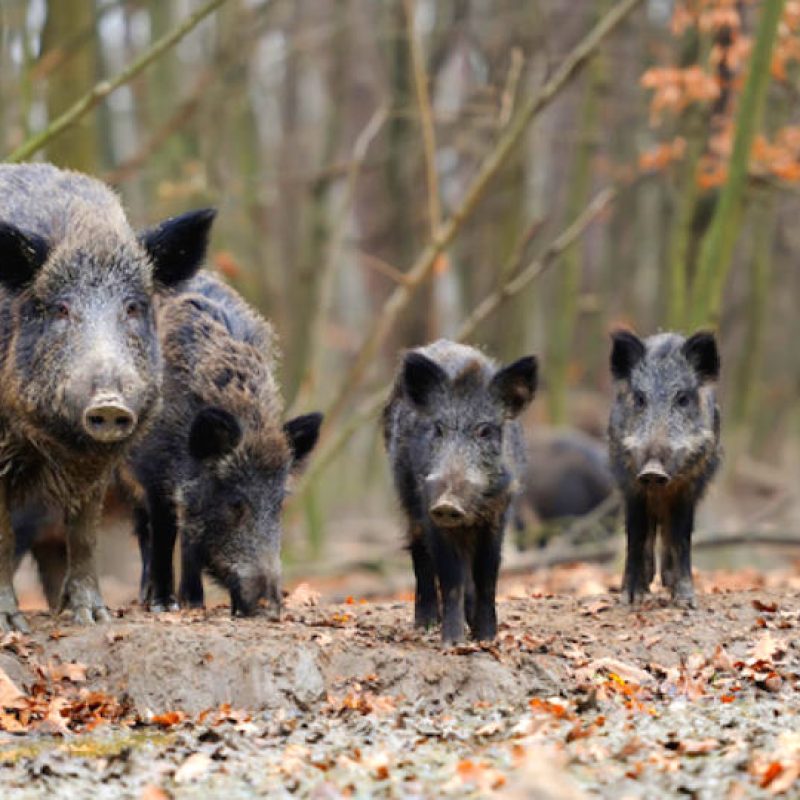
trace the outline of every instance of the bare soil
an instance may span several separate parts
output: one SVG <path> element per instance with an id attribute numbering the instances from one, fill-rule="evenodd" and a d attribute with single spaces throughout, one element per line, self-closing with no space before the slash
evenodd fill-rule
<path id="1" fill-rule="evenodd" d="M 0 670 L 26 695 L 115 698 L 122 711 L 106 724 L 72 724 L 66 710 L 60 736 L 50 726 L 29 721 L 24 732 L 0 734 L 0 793 L 13 788 L 15 797 L 205 797 L 209 796 L 420 797 L 505 795 L 523 797 L 800 797 L 800 597 L 796 572 L 769 588 L 738 589 L 736 578 L 703 578 L 698 610 L 673 609 L 660 594 L 633 612 L 605 589 L 614 577 L 595 568 L 573 567 L 504 585 L 498 642 L 442 649 L 437 633 L 413 630 L 411 601 L 326 603 L 304 584 L 291 594 L 282 622 L 231 619 L 226 608 L 152 616 L 134 607 L 120 610 L 114 623 L 82 630 L 41 612 L 32 615 L 32 636 L 6 635 L 0 655 Z M 570 594 L 549 591 L 576 583 L 584 589 Z"/>

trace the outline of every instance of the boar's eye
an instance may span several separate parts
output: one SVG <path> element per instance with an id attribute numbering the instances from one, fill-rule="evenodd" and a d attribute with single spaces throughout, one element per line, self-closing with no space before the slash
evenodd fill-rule
<path id="1" fill-rule="evenodd" d="M 633 394 L 633 400 L 634 408 L 639 411 L 643 410 L 646 406 L 647 402 L 645 394 L 641 390 L 636 390 Z"/>
<path id="2" fill-rule="evenodd" d="M 439 439 L 443 438 L 445 431 L 444 424 L 436 420 L 433 424 L 433 435 L 435 439 Z"/>
<path id="3" fill-rule="evenodd" d="M 675 402 L 678 407 L 683 408 L 688 408 L 692 401 L 692 392 L 689 390 L 680 390 L 675 397 Z"/>
<path id="4" fill-rule="evenodd" d="M 52 317 L 57 320 L 67 320 L 70 316 L 70 307 L 68 303 L 64 301 L 58 301 L 53 303 L 49 310 Z"/>
<path id="5" fill-rule="evenodd" d="M 484 423 L 476 426 L 475 433 L 476 437 L 480 439 L 487 440 L 494 438 L 496 436 L 498 429 L 496 425 L 489 423 Z"/>
<path id="6" fill-rule="evenodd" d="M 125 304 L 125 314 L 130 319 L 139 319 L 143 317 L 145 313 L 145 305 L 142 301 L 136 300 L 128 300 Z"/>
<path id="7" fill-rule="evenodd" d="M 241 498 L 236 497 L 228 500 L 228 506 L 230 515 L 235 525 L 241 523 L 245 516 L 247 509 L 247 504 L 245 500 Z"/>

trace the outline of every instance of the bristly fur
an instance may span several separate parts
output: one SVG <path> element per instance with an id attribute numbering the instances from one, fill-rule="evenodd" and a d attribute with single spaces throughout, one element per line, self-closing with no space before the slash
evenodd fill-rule
<path id="1" fill-rule="evenodd" d="M 164 288 L 169 286 L 170 265 L 154 263 L 133 231 L 115 193 L 94 178 L 44 164 L 0 165 L 0 285 L 0 473 L 5 503 L 17 507 L 29 497 L 46 497 L 65 511 L 70 558 L 61 604 L 72 609 L 80 622 L 107 618 L 94 573 L 93 554 L 96 522 L 109 476 L 133 443 L 144 432 L 158 411 L 161 374 L 161 359 L 153 315 L 154 270 L 164 267 Z M 126 438 L 102 441 L 88 432 L 83 415 L 104 391 L 129 407 L 131 428 Z M 8 549 L 0 530 L 0 572 L 9 576 L 0 587 L 0 612 L 6 624 L 18 625 Z M 193 265 L 186 263 L 183 274 L 191 274 Z"/>
<path id="2" fill-rule="evenodd" d="M 144 560 L 143 591 L 155 610 L 175 605 L 171 560 L 176 534 L 180 530 L 182 558 L 180 598 L 185 605 L 199 606 L 204 602 L 200 573 L 203 568 L 230 591 L 233 612 L 253 614 L 259 599 L 265 597 L 275 609 L 280 606 L 280 512 L 287 479 L 296 459 L 282 416 L 284 408 L 274 375 L 278 352 L 273 329 L 238 294 L 208 273 L 200 273 L 179 293 L 164 300 L 157 315 L 165 362 L 162 414 L 132 460 L 133 470 L 145 489 L 148 512 L 138 530 Z M 219 440 L 202 440 L 212 434 L 198 430 L 220 424 Z M 307 426 L 301 426 L 303 436 L 314 445 L 319 419 L 309 440 Z M 192 453 L 192 437 L 199 437 Z"/>
<path id="3" fill-rule="evenodd" d="M 703 332 L 688 339 L 675 333 L 662 333 L 643 340 L 628 332 L 614 333 L 611 361 L 615 395 L 608 429 L 610 462 L 626 500 L 628 548 L 624 587 L 630 601 L 638 601 L 647 590 L 655 572 L 655 538 L 661 537 L 661 574 L 664 583 L 678 603 L 694 605 L 689 551 L 695 508 L 721 462 L 720 414 L 715 395 L 715 382 L 720 364 L 713 336 Z M 659 481 L 652 482 L 640 476 L 649 463 L 664 471 Z"/>
<path id="4" fill-rule="evenodd" d="M 524 359 L 502 370 L 492 359 L 474 348 L 443 339 L 405 354 L 383 415 L 383 434 L 396 489 L 408 522 L 408 536 L 417 583 L 416 625 L 427 626 L 439 617 L 437 582 L 444 608 L 442 635 L 446 642 L 462 638 L 465 615 L 476 638 L 494 638 L 496 627 L 494 596 L 502 539 L 511 500 L 519 490 L 525 455 L 521 431 L 516 415 L 529 403 L 535 389 L 535 359 Z M 446 523 L 430 509 L 447 497 L 464 515 Z"/>

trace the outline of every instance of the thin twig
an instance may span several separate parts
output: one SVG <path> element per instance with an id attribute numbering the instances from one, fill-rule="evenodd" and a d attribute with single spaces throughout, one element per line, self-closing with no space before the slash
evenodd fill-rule
<path id="1" fill-rule="evenodd" d="M 428 198 L 430 233 L 433 238 L 441 222 L 441 208 L 439 186 L 436 164 L 436 143 L 432 109 L 428 85 L 428 79 L 421 44 L 415 30 L 415 0 L 404 0 L 404 8 L 407 24 L 407 33 L 409 42 L 413 75 L 419 113 L 424 155 Z"/>
<path id="2" fill-rule="evenodd" d="M 320 279 L 320 296 L 317 308 L 309 324 L 310 340 L 308 364 L 300 383 L 300 388 L 288 416 L 295 414 L 296 410 L 307 406 L 315 392 L 316 377 L 319 373 L 319 366 L 325 338 L 324 334 L 325 326 L 330 317 L 334 299 L 334 291 L 337 268 L 341 261 L 341 253 L 349 220 L 349 215 L 355 196 L 359 176 L 371 145 L 379 133 L 387 119 L 389 110 L 387 105 L 381 105 L 375 110 L 355 141 L 348 169 L 345 195 L 335 221 L 326 258 L 322 268 L 322 275 Z M 400 280 L 405 277 L 400 273 Z"/>
<path id="3" fill-rule="evenodd" d="M 227 0 L 210 0 L 168 34 L 160 39 L 112 79 L 99 82 L 85 95 L 47 126 L 43 131 L 29 139 L 7 156 L 6 161 L 15 162 L 26 160 L 63 132 L 72 126 L 93 108 L 114 91 L 130 81 L 195 28 L 198 24 L 222 5 Z"/>
<path id="4" fill-rule="evenodd" d="M 584 210 L 548 247 L 543 254 L 485 298 L 463 322 L 457 334 L 457 340 L 461 341 L 472 335 L 480 323 L 511 297 L 519 292 L 548 269 L 569 246 L 574 243 L 588 226 L 616 197 L 618 190 L 614 187 L 608 187 L 597 194 Z"/>
<path id="5" fill-rule="evenodd" d="M 491 181 L 504 165 L 532 120 L 547 107 L 570 80 L 579 72 L 602 42 L 643 0 L 621 0 L 576 46 L 536 94 L 523 105 L 503 132 L 492 151 L 488 154 L 468 187 L 461 203 L 441 225 L 407 273 L 407 283 L 395 288 L 376 317 L 326 414 L 326 428 L 336 422 L 360 385 L 366 371 L 394 327 L 399 316 L 410 302 L 419 286 L 429 277 L 441 253 L 446 249 L 482 199 Z"/>

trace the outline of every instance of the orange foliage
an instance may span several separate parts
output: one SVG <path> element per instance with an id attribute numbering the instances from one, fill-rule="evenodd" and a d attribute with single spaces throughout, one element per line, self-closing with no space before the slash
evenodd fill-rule
<path id="1" fill-rule="evenodd" d="M 679 115 L 692 105 L 706 106 L 719 100 L 722 90 L 729 94 L 723 108 L 715 107 L 711 131 L 695 177 L 701 190 L 711 190 L 723 184 L 727 177 L 727 163 L 731 156 L 736 105 L 742 88 L 752 45 L 751 39 L 743 34 L 739 2 L 735 0 L 676 0 L 669 29 L 677 38 L 694 28 L 712 40 L 706 61 L 681 68 L 673 66 L 655 66 L 644 72 L 640 80 L 642 86 L 652 92 L 650 103 L 650 121 L 653 126 L 659 125 L 665 115 Z M 751 171 L 758 176 L 768 176 L 787 182 L 800 182 L 800 128 L 791 126 L 777 132 L 771 140 L 762 135 L 756 137 L 751 156 Z M 772 57 L 771 74 L 776 81 L 787 81 L 789 66 L 800 63 L 800 0 L 787 0 Z M 669 142 L 663 142 L 640 155 L 638 165 L 641 172 L 663 171 L 682 158 L 686 143 L 679 137 Z"/>

